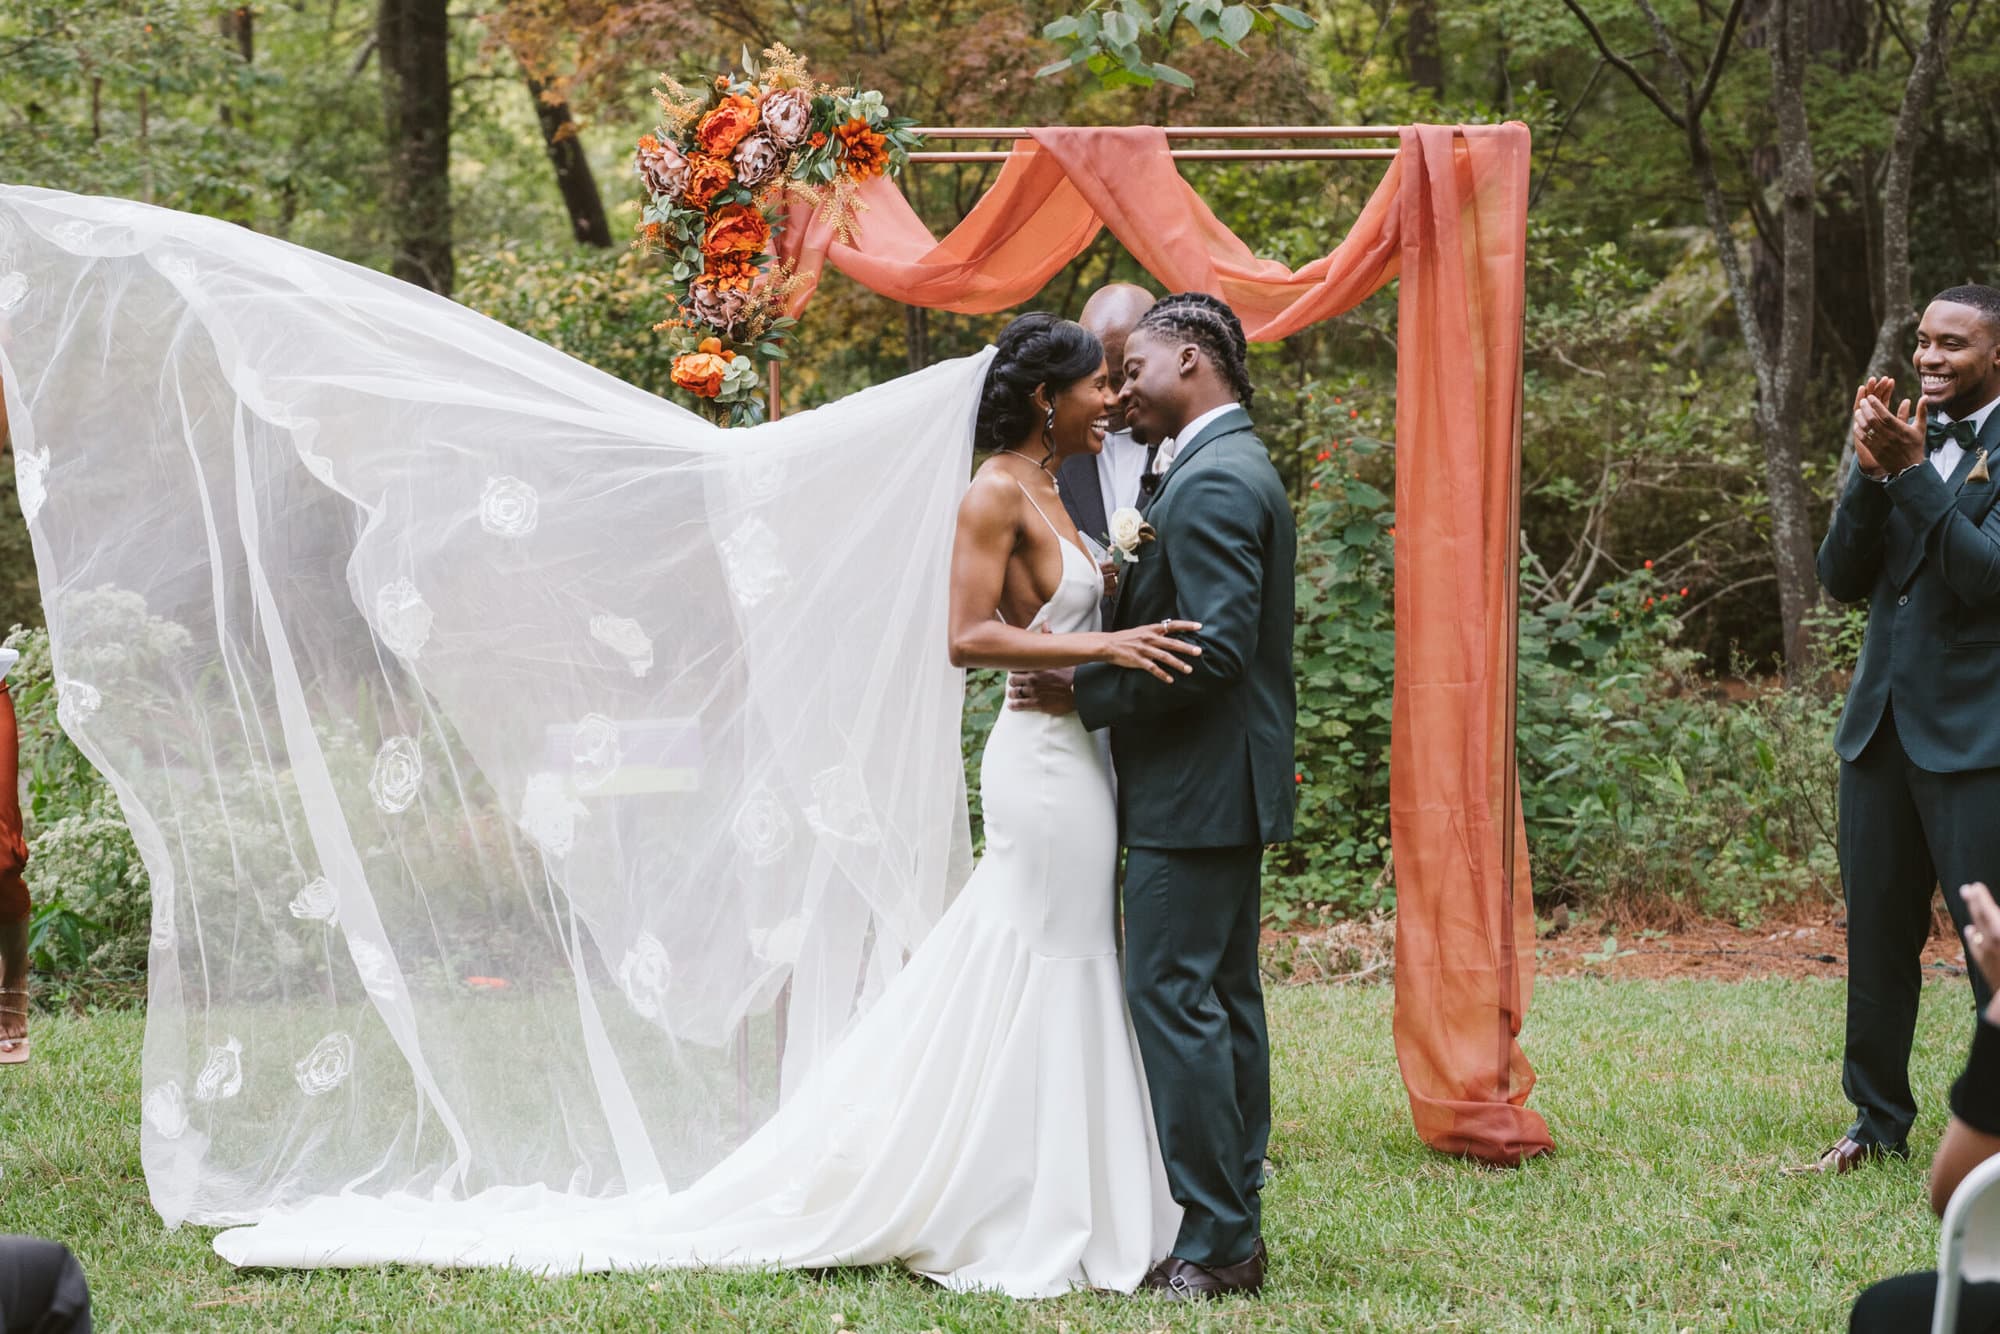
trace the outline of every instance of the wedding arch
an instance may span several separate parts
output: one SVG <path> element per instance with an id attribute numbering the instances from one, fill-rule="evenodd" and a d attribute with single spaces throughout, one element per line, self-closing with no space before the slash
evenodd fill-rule
<path id="1" fill-rule="evenodd" d="M 778 249 L 800 276 L 790 314 L 808 305 L 827 262 L 870 290 L 907 304 L 977 315 L 1025 303 L 1106 228 L 1166 290 L 1203 290 L 1230 302 L 1252 341 L 1275 341 L 1352 308 L 1399 279 L 1395 510 L 1395 670 L 1391 754 L 1391 840 L 1397 894 L 1395 1044 L 1418 1133 L 1432 1148 L 1511 1165 L 1553 1147 L 1544 1119 L 1525 1105 L 1535 1077 L 1517 1041 L 1532 992 L 1535 933 L 1515 749 L 1523 313 L 1530 135 L 1522 123 L 1459 126 L 922 128 L 925 139 L 1013 140 L 1010 151 L 917 151 L 912 162 L 1004 162 L 996 182 L 955 229 L 938 240 L 888 179 L 866 182 L 852 233 L 842 238 L 805 203 L 795 207 Z M 1348 236 L 1329 254 L 1297 270 L 1256 257 L 1178 173 L 1175 160 L 1375 159 L 1391 164 Z M 1173 148 L 1174 141 L 1392 139 L 1397 148 Z M 776 364 L 769 384 L 771 417 L 781 415 Z"/>

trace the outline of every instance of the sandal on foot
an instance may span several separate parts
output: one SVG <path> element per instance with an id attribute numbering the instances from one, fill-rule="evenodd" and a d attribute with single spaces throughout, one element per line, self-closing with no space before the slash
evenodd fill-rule
<path id="1" fill-rule="evenodd" d="M 28 989 L 24 988 L 0 988 L 0 1015 L 20 1015 L 24 1024 L 24 1032 L 20 1037 L 0 1039 L 0 1065 L 13 1065 L 29 1061 L 31 1049 L 29 1038 L 25 1032 L 25 1023 L 29 1016 Z M 8 997 L 20 997 L 18 1003 L 10 1001 Z"/>

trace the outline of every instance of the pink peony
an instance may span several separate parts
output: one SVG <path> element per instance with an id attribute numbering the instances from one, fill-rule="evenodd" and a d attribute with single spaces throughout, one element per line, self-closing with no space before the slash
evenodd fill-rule
<path id="1" fill-rule="evenodd" d="M 746 137 L 734 152 L 734 159 L 737 181 L 751 189 L 757 189 L 775 177 L 785 164 L 788 154 L 766 134 L 759 132 Z"/>
<path id="2" fill-rule="evenodd" d="M 750 304 L 750 293 L 739 290 L 720 291 L 709 283 L 696 281 L 689 291 L 689 304 L 696 319 L 710 328 L 725 332 L 744 318 Z"/>
<path id="3" fill-rule="evenodd" d="M 689 169 L 686 158 L 674 144 L 662 141 L 650 134 L 640 138 L 636 159 L 638 174 L 650 194 L 666 203 L 677 200 L 686 188 Z"/>
<path id="4" fill-rule="evenodd" d="M 798 147 L 810 135 L 812 114 L 810 93 L 803 89 L 789 89 L 770 94 L 762 104 L 762 122 L 764 128 L 780 147 L 790 149 Z"/>

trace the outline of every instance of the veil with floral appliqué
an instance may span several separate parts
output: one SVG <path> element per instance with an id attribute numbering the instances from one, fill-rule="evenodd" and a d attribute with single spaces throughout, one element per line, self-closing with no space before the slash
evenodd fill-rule
<path id="1" fill-rule="evenodd" d="M 962 676 L 946 659 L 949 550 L 987 355 L 958 360 L 754 430 L 729 432 L 430 293 L 222 222 L 111 200 L 0 186 L 0 356 L 17 484 L 34 543 L 65 727 L 115 788 L 152 881 L 153 925 L 143 1080 L 142 1154 L 154 1203 L 167 1222 L 240 1223 L 301 1200 L 345 1191 L 459 1197 L 499 1184 L 601 1196 L 688 1181 L 740 1142 L 819 1058 L 933 924 L 970 866 L 959 739 Z"/>

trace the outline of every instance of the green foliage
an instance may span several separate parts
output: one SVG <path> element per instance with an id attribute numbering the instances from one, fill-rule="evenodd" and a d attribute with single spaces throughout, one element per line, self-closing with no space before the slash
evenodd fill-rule
<path id="1" fill-rule="evenodd" d="M 472 308 L 629 383 L 662 395 L 669 390 L 674 347 L 649 327 L 660 317 L 660 296 L 653 264 L 638 250 L 591 250 L 568 245 L 533 245 L 525 242 L 461 253 L 456 298 Z"/>
<path id="2" fill-rule="evenodd" d="M 1306 479 L 1299 521 L 1299 561 L 1295 592 L 1299 621 L 1295 637 L 1295 676 L 1298 693 L 1298 799 L 1296 840 L 1268 861 L 1268 908 L 1281 921 L 1290 921 L 1309 905 L 1364 911 L 1392 900 L 1384 872 L 1388 853 L 1388 753 L 1394 666 L 1393 548 L 1394 520 L 1390 461 L 1385 445 L 1371 436 L 1354 434 L 1361 410 L 1348 393 L 1314 390 L 1304 403 L 1300 472 Z"/>
<path id="3" fill-rule="evenodd" d="M 23 656 L 7 678 L 19 723 L 22 775 L 26 790 L 23 813 L 29 850 L 28 880 L 34 904 L 29 945 L 43 1003 L 72 999 L 135 999 L 141 994 L 151 925 L 147 874 L 112 790 L 65 733 L 58 720 L 59 705 L 46 630 L 17 628 L 4 641 Z"/>
<path id="4" fill-rule="evenodd" d="M 1835 801 L 1837 770 L 1830 744 L 1839 699 L 1815 691 L 1751 686 L 1739 700 L 1694 673 L 1696 654 L 1671 647 L 1678 626 L 1666 608 L 1668 592 L 1644 573 L 1601 588 L 1585 609 L 1550 603 L 1523 626 L 1519 740 L 1521 784 L 1538 897 L 1594 904 L 1671 905 L 1752 922 L 1772 906 L 1817 894 L 1836 894 Z M 1556 637 L 1580 625 L 1595 661 L 1563 666 Z"/>
<path id="5" fill-rule="evenodd" d="M 1182 89 L 1196 86 L 1190 75 L 1156 58 L 1170 47 L 1177 25 L 1190 27 L 1201 41 L 1216 43 L 1242 55 L 1242 43 L 1254 31 L 1272 32 L 1281 26 L 1310 33 L 1316 20 L 1296 7 L 1283 4 L 1227 3 L 1223 0 L 1160 0 L 1156 5 L 1143 0 L 1091 0 L 1078 12 L 1055 19 L 1044 26 L 1041 36 L 1062 48 L 1064 57 L 1037 70 L 1037 77 L 1048 77 L 1083 67 L 1103 88 L 1148 87 L 1159 81 Z"/>

